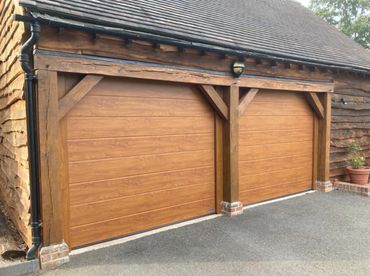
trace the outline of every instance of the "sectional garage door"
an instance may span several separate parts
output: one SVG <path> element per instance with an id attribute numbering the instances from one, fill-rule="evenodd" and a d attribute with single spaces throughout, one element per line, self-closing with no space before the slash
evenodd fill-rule
<path id="1" fill-rule="evenodd" d="M 313 130 L 314 116 L 310 107 L 302 93 L 297 93 L 274 91 L 260 91 L 256 96 L 240 120 L 240 151 L 239 155 L 240 197 L 243 204 L 249 204 L 312 189 L 313 175 Z"/>
<path id="2" fill-rule="evenodd" d="M 214 113 L 196 87 L 183 85 L 150 81 L 126 80 L 115 78 L 104 78 L 87 96 L 80 101 L 68 115 L 67 122 L 67 132 L 70 206 L 70 246 L 75 247 L 124 235 L 196 217 L 214 213 L 215 202 L 214 141 Z"/>

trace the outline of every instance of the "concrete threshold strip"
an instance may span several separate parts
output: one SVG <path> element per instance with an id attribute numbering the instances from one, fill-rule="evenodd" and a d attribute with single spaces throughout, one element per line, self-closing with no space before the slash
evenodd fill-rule
<path id="1" fill-rule="evenodd" d="M 100 243 L 73 250 L 70 252 L 70 256 L 77 255 L 109 247 L 121 244 L 159 233 L 164 232 L 175 229 L 194 224 L 214 219 L 222 216 L 222 214 L 215 214 L 183 222 L 178 223 L 152 230 L 137 234 L 126 237 L 120 238 L 105 242 Z M 312 190 L 310 191 L 304 192 L 284 197 L 250 205 L 244 207 L 243 210 L 249 209 L 264 205 L 286 200 L 293 198 L 302 196 L 316 192 L 316 191 Z"/>

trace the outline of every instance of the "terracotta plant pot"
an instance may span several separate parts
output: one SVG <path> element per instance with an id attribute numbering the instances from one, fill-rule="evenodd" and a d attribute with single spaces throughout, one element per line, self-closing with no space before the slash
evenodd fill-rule
<path id="1" fill-rule="evenodd" d="M 352 169 L 351 165 L 346 168 L 350 176 L 351 182 L 352 183 L 361 185 L 365 185 L 369 183 L 370 168 L 365 168 L 367 167 L 356 169 Z"/>

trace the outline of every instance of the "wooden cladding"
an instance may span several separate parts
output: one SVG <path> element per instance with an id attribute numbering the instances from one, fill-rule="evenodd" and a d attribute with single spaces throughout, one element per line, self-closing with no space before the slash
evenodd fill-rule
<path id="1" fill-rule="evenodd" d="M 330 177 L 333 179 L 338 179 L 342 181 L 349 181 L 348 176 L 345 169 L 348 164 L 349 157 L 348 146 L 351 141 L 356 140 L 360 145 L 362 150 L 361 152 L 369 165 L 370 161 L 370 84 L 369 80 L 347 76 L 341 76 L 335 83 L 335 94 L 332 95 L 332 109 L 331 134 Z"/>
<path id="2" fill-rule="evenodd" d="M 14 15 L 24 12 L 16 0 L 1 0 L 0 3 L 0 199 L 9 218 L 13 223 L 27 245 L 31 247 L 32 241 L 31 229 L 29 225 L 30 219 L 29 178 L 26 115 L 26 110 L 24 98 L 24 73 L 18 60 L 18 56 L 24 39 L 25 27 L 23 23 L 14 21 Z"/>

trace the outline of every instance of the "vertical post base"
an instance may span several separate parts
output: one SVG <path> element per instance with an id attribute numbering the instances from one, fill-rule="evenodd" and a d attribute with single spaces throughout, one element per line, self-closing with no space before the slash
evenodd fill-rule
<path id="1" fill-rule="evenodd" d="M 325 192 L 329 192 L 333 191 L 333 183 L 332 185 L 331 181 L 316 181 L 316 190 L 319 191 Z"/>
<path id="2" fill-rule="evenodd" d="M 64 243 L 58 244 L 57 244 L 45 247 L 42 247 L 40 251 L 40 263 L 41 269 L 46 270 L 54 269 L 60 266 L 61 265 L 69 262 L 69 248 L 67 244 L 63 242 Z"/>
<path id="3" fill-rule="evenodd" d="M 238 201 L 239 202 L 222 202 L 222 214 L 230 217 L 238 215 L 243 214 L 243 207 L 242 203 Z"/>

